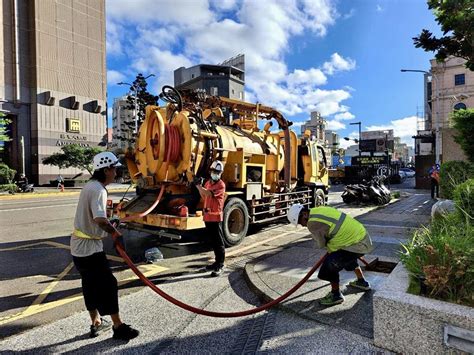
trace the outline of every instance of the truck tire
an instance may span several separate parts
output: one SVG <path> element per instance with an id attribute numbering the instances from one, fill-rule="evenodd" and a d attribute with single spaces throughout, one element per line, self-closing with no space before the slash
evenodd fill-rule
<path id="1" fill-rule="evenodd" d="M 240 199 L 235 197 L 229 199 L 224 208 L 223 215 L 223 226 L 224 242 L 226 246 L 234 246 L 239 244 L 244 239 L 247 234 L 248 229 L 249 225 L 249 219 L 247 207 L 244 202 Z"/>
<path id="2" fill-rule="evenodd" d="M 326 197 L 323 190 L 319 189 L 318 188 L 315 192 L 314 199 L 314 207 L 323 206 L 326 204 Z"/>

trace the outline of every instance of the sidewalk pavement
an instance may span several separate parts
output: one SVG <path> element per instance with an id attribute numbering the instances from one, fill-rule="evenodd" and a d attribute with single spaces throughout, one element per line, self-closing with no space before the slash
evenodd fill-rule
<path id="1" fill-rule="evenodd" d="M 342 287 L 355 278 L 354 272 L 341 271 L 340 275 L 341 281 L 341 289 L 345 297 L 345 303 L 324 309 L 317 300 L 323 297 L 330 291 L 330 284 L 317 278 L 317 272 L 293 295 L 279 306 L 302 317 L 348 331 L 369 338 L 373 338 L 373 324 L 372 301 L 374 293 L 382 287 L 385 280 L 389 274 L 375 271 L 364 271 L 365 276 L 371 285 L 372 291 L 366 292 L 349 287 Z M 400 243 L 405 242 L 411 234 L 413 229 L 429 223 L 431 208 L 435 201 L 426 194 L 411 194 L 402 200 L 387 206 L 356 217 L 356 219 L 363 223 L 370 234 L 375 247 L 372 253 L 363 257 L 369 263 L 377 258 L 383 262 L 398 263 L 401 249 Z M 281 252 L 252 261 L 246 264 L 246 276 L 251 287 L 265 302 L 278 298 L 304 277 L 314 264 L 325 254 L 325 250 L 315 249 L 313 241 L 309 234 L 304 238 L 300 239 L 299 243 L 286 248 Z M 351 208 L 339 208 L 352 215 Z"/>
<path id="2" fill-rule="evenodd" d="M 386 353 L 373 345 L 373 322 L 372 299 L 375 292 L 382 287 L 388 274 L 368 271 L 366 275 L 373 291 L 361 292 L 347 288 L 344 292 L 346 300 L 342 304 L 322 309 L 317 300 L 331 290 L 328 283 L 317 279 L 317 273 L 300 289 L 282 304 L 266 312 L 243 318 L 226 318 L 218 319 L 198 316 L 175 307 L 155 295 L 147 288 L 128 296 L 121 297 L 120 302 L 126 320 L 142 331 L 141 335 L 128 343 L 118 343 L 105 335 L 95 339 L 89 339 L 85 330 L 88 321 L 86 312 L 80 312 L 69 317 L 6 339 L 0 342 L 0 351 L 53 352 L 74 352 L 81 353 L 112 352 L 135 353 L 253 353 L 262 351 L 268 353 Z M 301 228 L 293 231 L 296 237 L 294 241 L 282 246 L 275 245 L 274 252 L 246 263 L 244 271 L 242 261 L 227 266 L 225 276 L 218 278 L 208 278 L 193 274 L 179 275 L 167 282 L 160 284 L 161 288 L 185 302 L 201 308 L 224 311 L 248 309 L 250 304 L 259 305 L 256 295 L 267 300 L 276 298 L 295 285 L 325 252 L 314 248 L 312 239 L 305 229 Z M 408 239 L 412 227 L 428 223 L 432 201 L 427 194 L 412 194 L 389 206 L 367 213 L 359 213 L 357 218 L 367 226 L 376 248 L 372 254 L 365 257 L 369 261 L 377 257 L 385 261 L 398 261 L 399 243 Z M 341 282 L 347 282 L 355 276 L 348 272 L 341 272 Z M 344 212 L 361 211 L 360 207 L 343 207 Z M 248 288 L 242 278 L 247 278 Z"/>

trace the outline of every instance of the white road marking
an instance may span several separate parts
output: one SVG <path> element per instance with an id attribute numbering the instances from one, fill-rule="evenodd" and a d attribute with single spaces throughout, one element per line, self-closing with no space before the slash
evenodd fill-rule
<path id="1" fill-rule="evenodd" d="M 6 202 L 0 202 L 0 206 L 12 205 L 19 204 L 30 204 L 34 203 L 51 202 L 57 202 L 74 201 L 78 201 L 78 198 L 72 199 L 65 199 L 57 198 L 59 199 L 49 200 L 32 200 L 26 201 Z"/>
<path id="2" fill-rule="evenodd" d="M 73 203 L 71 204 L 64 204 L 48 206 L 26 207 L 28 208 L 18 208 L 10 209 L 0 210 L 0 212 L 5 212 L 18 211 L 35 209 L 50 208 L 58 207 L 73 206 L 77 206 L 77 203 Z"/>

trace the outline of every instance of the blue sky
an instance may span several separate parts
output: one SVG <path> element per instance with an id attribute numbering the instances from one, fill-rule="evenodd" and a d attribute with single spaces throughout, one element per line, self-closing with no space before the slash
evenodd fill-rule
<path id="1" fill-rule="evenodd" d="M 246 57 L 246 101 L 260 102 L 275 107 L 294 123 L 295 130 L 299 133 L 301 123 L 307 120 L 311 111 L 320 111 L 327 120 L 329 128 L 335 130 L 342 136 L 357 137 L 357 126 L 349 126 L 351 122 L 362 121 L 362 130 L 385 129 L 392 128 L 405 143 L 413 144 L 411 137 L 416 131 L 416 113 L 423 110 L 423 75 L 419 73 L 401 73 L 400 68 L 429 70 L 429 61 L 434 55 L 413 47 L 412 37 L 418 35 L 423 27 L 439 33 L 433 14 L 429 11 L 425 0 L 277 0 L 159 0 L 107 0 L 107 70 L 109 112 L 114 98 L 126 94 L 127 87 L 115 85 L 120 81 L 132 82 L 138 72 L 157 75 L 149 83 L 150 92 L 158 93 L 163 84 L 173 85 L 173 70 L 181 66 L 188 67 L 199 63 L 215 64 L 242 52 Z"/>

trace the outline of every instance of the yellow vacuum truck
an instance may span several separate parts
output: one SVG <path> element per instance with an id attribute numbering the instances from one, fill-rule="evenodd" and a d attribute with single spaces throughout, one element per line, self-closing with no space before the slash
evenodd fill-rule
<path id="1" fill-rule="evenodd" d="M 163 106 L 147 106 L 145 118 L 139 129 L 135 149 L 126 154 L 127 166 L 133 181 L 137 184 L 137 195 L 133 200 L 114 205 L 114 215 L 131 220 L 124 228 L 177 239 L 183 231 L 203 228 L 202 202 L 193 183 L 197 179 L 208 178 L 209 165 L 216 159 L 225 163 L 222 178 L 226 185 L 226 196 L 223 225 L 226 246 L 238 245 L 246 235 L 250 224 L 266 223 L 284 218 L 290 205 L 296 202 L 312 207 L 326 203 L 328 191 L 328 174 L 327 163 L 323 147 L 310 139 L 310 133 L 298 139 L 297 134 L 288 128 L 292 125 L 275 109 L 259 104 L 254 104 L 222 97 L 208 96 L 202 91 L 178 90 L 166 85 L 160 96 L 167 104 Z M 138 214 L 152 207 L 152 211 L 143 217 Z M 270 130 L 274 121 L 279 125 L 278 131 Z"/>

